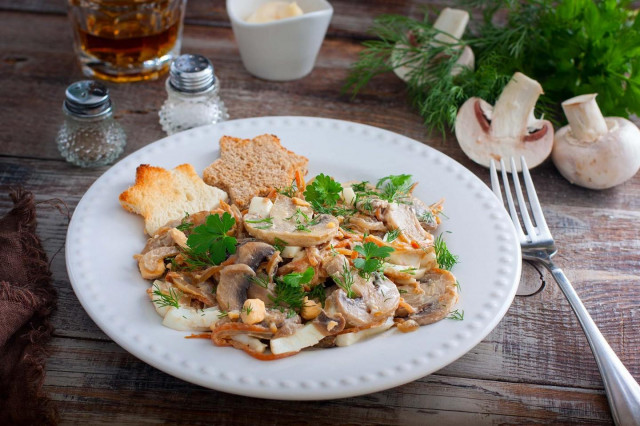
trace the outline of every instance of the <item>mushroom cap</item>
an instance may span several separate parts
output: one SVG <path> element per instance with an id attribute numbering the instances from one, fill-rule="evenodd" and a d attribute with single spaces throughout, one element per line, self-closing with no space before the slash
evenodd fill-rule
<path id="1" fill-rule="evenodd" d="M 524 135 L 520 138 L 497 138 L 492 135 L 490 119 L 492 115 L 493 107 L 482 99 L 473 97 L 466 101 L 458 111 L 455 126 L 455 134 L 461 148 L 467 156 L 475 162 L 488 168 L 492 160 L 496 161 L 498 169 L 500 169 L 500 159 L 508 161 L 510 157 L 519 158 L 523 155 L 530 169 L 539 165 L 550 155 L 553 145 L 553 126 L 548 120 L 537 120 L 533 123 L 538 130 Z M 518 172 L 521 166 L 517 161 Z"/>
<path id="2" fill-rule="evenodd" d="M 221 309 L 226 311 L 233 310 L 240 310 L 247 298 L 247 292 L 252 283 L 251 278 L 255 276 L 255 272 L 247 265 L 243 264 L 234 264 L 226 266 L 221 270 L 219 282 L 216 292 L 216 299 Z"/>
<path id="3" fill-rule="evenodd" d="M 606 189 L 620 184 L 633 177 L 640 168 L 640 131 L 637 126 L 628 120 L 620 117 L 606 117 L 605 121 L 609 130 L 607 134 L 590 143 L 586 143 L 578 140 L 572 135 L 571 129 L 568 125 L 560 129 L 556 134 L 555 143 L 552 154 L 552 159 L 557 169 L 569 182 L 591 189 Z"/>
<path id="4" fill-rule="evenodd" d="M 272 245 L 259 241 L 250 241 L 237 248 L 237 259 L 236 263 L 245 264 L 254 270 L 264 261 L 275 253 L 275 249 Z"/>

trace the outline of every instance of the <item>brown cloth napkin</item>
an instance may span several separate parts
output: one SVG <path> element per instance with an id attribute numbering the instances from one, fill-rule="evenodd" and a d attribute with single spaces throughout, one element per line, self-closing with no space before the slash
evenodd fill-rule
<path id="1" fill-rule="evenodd" d="M 18 188 L 10 194 L 15 207 L 0 220 L 0 424 L 37 425 L 56 424 L 57 416 L 54 406 L 41 391 L 45 373 L 44 365 L 48 354 L 45 345 L 50 339 L 53 328 L 49 322 L 49 318 L 56 304 L 57 295 L 52 283 L 47 257 L 36 234 L 36 214 L 33 194 Z"/>

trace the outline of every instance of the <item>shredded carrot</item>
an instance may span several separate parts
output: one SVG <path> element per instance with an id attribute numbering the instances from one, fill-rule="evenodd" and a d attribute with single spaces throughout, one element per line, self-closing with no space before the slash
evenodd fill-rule
<path id="1" fill-rule="evenodd" d="M 380 247 L 385 246 L 391 246 L 390 244 L 384 241 L 378 237 L 373 235 L 368 235 L 365 239 L 364 241 L 367 242 L 372 242 L 378 246 Z"/>
<path id="2" fill-rule="evenodd" d="M 186 339 L 200 338 L 205 339 L 210 339 L 211 337 L 211 333 L 204 333 L 200 334 L 192 334 L 188 336 L 185 336 Z"/>
<path id="3" fill-rule="evenodd" d="M 277 190 L 275 188 L 271 188 L 270 192 L 267 194 L 266 198 L 268 198 L 273 201 L 276 197 L 277 193 Z"/>
<path id="4" fill-rule="evenodd" d="M 305 188 L 305 183 L 304 178 L 300 169 L 296 169 L 295 173 L 295 177 L 296 185 L 298 189 L 299 192 L 304 192 Z"/>
<path id="5" fill-rule="evenodd" d="M 351 257 L 354 251 L 340 247 L 339 248 L 334 246 L 335 249 L 338 253 L 348 257 Z M 356 254 L 357 256 L 357 251 Z"/>
<path id="6" fill-rule="evenodd" d="M 351 256 L 350 256 L 352 260 L 355 260 L 358 256 L 358 252 L 354 250 L 353 252 L 352 250 Z"/>
<path id="7" fill-rule="evenodd" d="M 250 334 L 254 336 L 264 336 L 264 338 L 271 338 L 273 334 L 268 328 L 262 326 L 252 325 L 236 322 L 232 322 L 223 324 L 213 329 L 210 337 L 213 343 L 218 346 L 231 346 L 244 351 L 251 356 L 257 359 L 265 361 L 280 359 L 297 354 L 299 352 L 289 352 L 281 354 L 264 353 L 255 351 L 248 346 L 232 339 L 232 336 L 236 334 Z"/>
<path id="8" fill-rule="evenodd" d="M 416 249 L 417 249 L 421 248 L 420 244 L 417 241 L 413 240 L 411 242 L 411 246 Z"/>
<path id="9" fill-rule="evenodd" d="M 247 209 L 245 209 L 241 211 L 241 213 L 243 216 L 247 214 L 249 210 Z"/>
<path id="10" fill-rule="evenodd" d="M 334 248 L 340 248 L 348 246 L 350 244 L 350 240 L 348 239 L 342 239 L 344 240 L 340 241 L 333 245 Z"/>

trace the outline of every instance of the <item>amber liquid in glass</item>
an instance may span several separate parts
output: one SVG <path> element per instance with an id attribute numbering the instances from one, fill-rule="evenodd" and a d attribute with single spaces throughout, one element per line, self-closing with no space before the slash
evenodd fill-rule
<path id="1" fill-rule="evenodd" d="M 108 14 L 101 16 L 97 14 L 89 14 L 84 16 L 84 22 L 76 22 L 76 33 L 78 46 L 81 50 L 84 57 L 90 59 L 84 61 L 86 67 L 90 68 L 92 73 L 97 77 L 112 81 L 121 82 L 156 79 L 168 70 L 168 61 L 163 62 L 159 60 L 169 54 L 175 46 L 180 34 L 181 24 L 178 13 L 167 12 L 143 17 L 138 14 L 129 15 L 127 19 L 116 19 Z M 154 66 L 157 62 L 162 65 Z"/>

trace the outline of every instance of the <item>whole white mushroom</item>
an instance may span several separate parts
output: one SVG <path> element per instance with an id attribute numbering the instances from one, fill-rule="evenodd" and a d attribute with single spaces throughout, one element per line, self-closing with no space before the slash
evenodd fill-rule
<path id="1" fill-rule="evenodd" d="M 552 156 L 553 162 L 562 175 L 570 182 L 591 189 L 606 189 L 621 184 L 635 175 L 640 168 L 640 129 L 629 120 L 619 117 L 603 117 L 595 99 L 598 94 L 585 94 L 567 100 L 561 103 L 569 124 L 556 132 Z"/>

